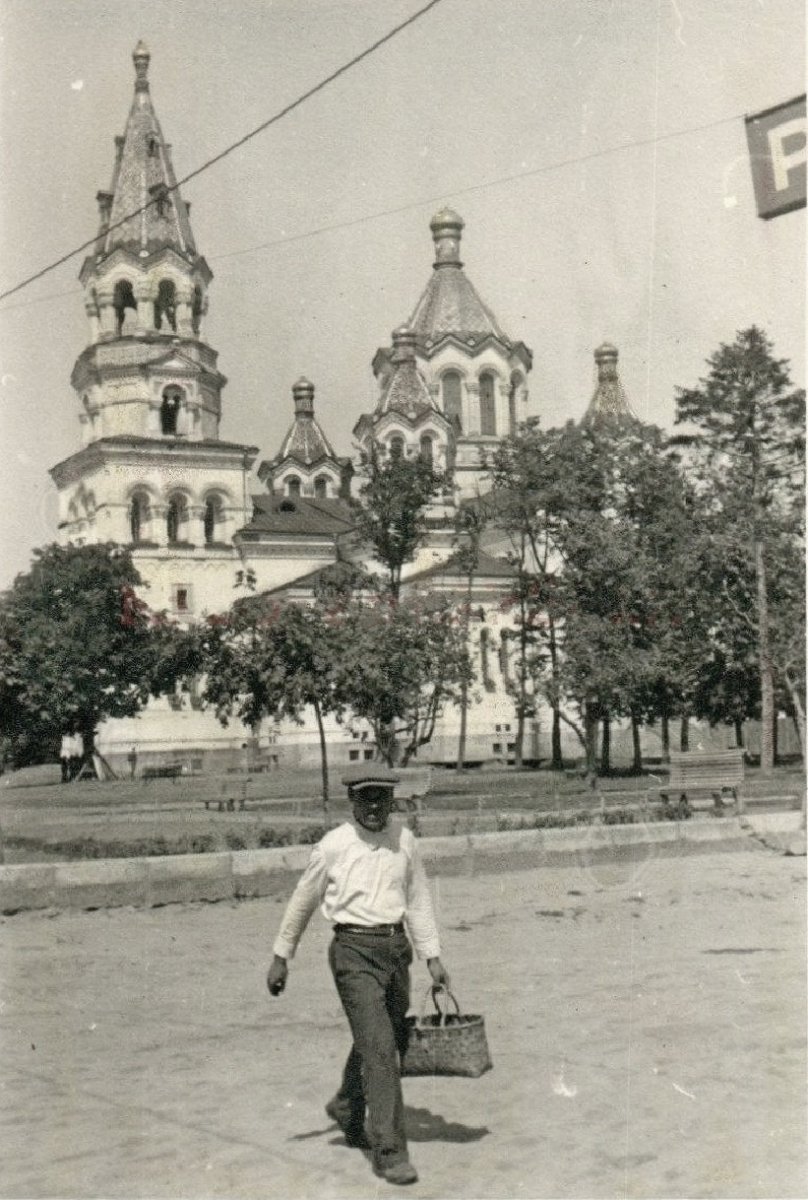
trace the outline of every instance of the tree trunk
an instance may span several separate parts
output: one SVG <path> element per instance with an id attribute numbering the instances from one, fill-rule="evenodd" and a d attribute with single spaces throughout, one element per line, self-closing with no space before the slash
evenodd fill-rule
<path id="1" fill-rule="evenodd" d="M 461 686 L 460 711 L 460 725 L 458 743 L 456 770 L 459 775 L 464 772 L 467 738 L 468 690 L 468 683 L 463 679 Z M 472 596 L 473 574 L 470 570 L 467 579 L 467 585 L 465 611 L 463 623 L 466 654 L 469 655 L 470 609 Z"/>
<path id="2" fill-rule="evenodd" d="M 329 780 L 326 739 L 320 704 L 315 699 L 313 706 L 317 723 L 319 736 L 321 756 L 322 800 L 324 813 L 328 813 L 329 799 Z"/>
<path id="3" fill-rule="evenodd" d="M 456 770 L 457 774 L 462 774 L 464 770 L 466 749 L 467 735 L 468 686 L 464 681 L 461 685 L 460 710 L 460 724 L 458 742 Z"/>
<path id="4" fill-rule="evenodd" d="M 586 771 L 591 781 L 597 774 L 597 734 L 599 722 L 594 705 L 586 704 L 585 709 L 585 737 Z"/>
<path id="5" fill-rule="evenodd" d="M 661 731 L 662 753 L 663 762 L 670 762 L 670 724 L 668 715 L 666 713 L 661 716 Z"/>
<path id="6" fill-rule="evenodd" d="M 794 720 L 797 731 L 802 759 L 805 764 L 805 739 L 806 731 L 805 714 L 802 697 L 799 690 L 789 672 L 785 670 L 784 679 L 794 710 Z M 802 788 L 801 825 L 804 830 L 808 824 L 808 790 L 805 785 L 805 781 L 803 777 Z"/>
<path id="7" fill-rule="evenodd" d="M 516 768 L 521 768 L 523 764 L 523 747 L 525 723 L 525 716 L 524 705 L 520 703 L 517 710 L 517 723 L 515 745 L 515 752 L 514 764 Z"/>
<path id="8" fill-rule="evenodd" d="M 640 722 L 634 713 L 631 718 L 633 755 L 632 770 L 637 775 L 642 774 L 642 753 L 640 731 Z"/>
<path id="9" fill-rule="evenodd" d="M 563 760 L 561 740 L 561 720 L 558 703 L 553 703 L 552 708 L 551 754 L 551 761 L 550 766 L 552 770 L 562 771 L 564 766 Z"/>
<path id="10" fill-rule="evenodd" d="M 765 775 L 771 773 L 774 763 L 774 686 L 770 647 L 768 601 L 766 571 L 762 541 L 757 537 L 754 548 L 757 596 L 758 646 L 761 698 L 760 745 L 760 770 Z"/>
<path id="11" fill-rule="evenodd" d="M 736 748 L 744 749 L 744 731 L 743 720 L 740 718 L 735 718 L 734 725 L 735 730 Z"/>
<path id="12" fill-rule="evenodd" d="M 601 743 L 600 774 L 606 776 L 610 774 L 611 768 L 611 723 L 609 715 L 607 714 L 602 718 L 601 727 Z"/>
<path id="13" fill-rule="evenodd" d="M 82 727 L 79 731 L 82 740 L 83 750 L 79 767 L 72 779 L 78 780 L 80 778 L 85 766 L 89 765 L 96 779 L 100 777 L 95 760 L 96 749 L 95 745 L 96 729 L 94 725 L 91 727 Z"/>
<path id="14" fill-rule="evenodd" d="M 689 750 L 689 714 L 683 714 L 681 720 L 680 743 L 680 749 L 683 753 Z"/>
<path id="15" fill-rule="evenodd" d="M 794 721 L 799 741 L 801 757 L 805 762 L 805 736 L 806 732 L 805 713 L 800 692 L 789 672 L 785 671 L 784 676 L 785 682 L 794 711 Z"/>
<path id="16" fill-rule="evenodd" d="M 561 720 L 558 700 L 554 699 L 552 705 L 551 761 L 550 765 L 552 770 L 563 770 L 563 759 L 561 741 Z M 558 695 L 558 679 L 559 675 L 558 650 L 555 627 L 552 617 L 549 617 L 549 648 L 551 667 L 552 694 L 555 699 Z"/>

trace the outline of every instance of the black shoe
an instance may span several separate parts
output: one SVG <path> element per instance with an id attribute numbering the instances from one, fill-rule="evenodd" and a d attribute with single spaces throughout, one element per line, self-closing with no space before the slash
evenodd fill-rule
<path id="1" fill-rule="evenodd" d="M 391 1184 L 400 1185 L 406 1185 L 416 1183 L 419 1177 L 414 1167 L 408 1159 L 399 1160 L 385 1165 L 385 1156 L 383 1155 L 374 1156 L 373 1167 L 375 1174 Z"/>
<path id="2" fill-rule="evenodd" d="M 366 1150 L 370 1149 L 370 1144 L 365 1133 L 362 1122 L 353 1117 L 349 1109 L 342 1108 L 335 1098 L 326 1104 L 325 1109 L 326 1113 L 340 1128 L 345 1136 L 346 1143 L 349 1147 Z"/>

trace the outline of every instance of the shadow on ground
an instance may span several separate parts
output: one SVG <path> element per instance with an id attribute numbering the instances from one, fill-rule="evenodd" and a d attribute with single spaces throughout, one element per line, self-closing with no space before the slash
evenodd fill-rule
<path id="1" fill-rule="evenodd" d="M 468 1126 L 458 1122 L 448 1122 L 442 1117 L 425 1108 L 415 1108 L 405 1105 L 405 1116 L 407 1137 L 410 1142 L 444 1141 L 454 1143 L 466 1143 L 480 1140 L 491 1132 L 486 1126 L 478 1127 Z M 323 1129 L 316 1129 L 297 1134 L 288 1139 L 292 1142 L 301 1142 L 322 1136 L 334 1131 L 337 1127 L 333 1124 Z M 334 1144 L 339 1143 L 343 1138 L 336 1138 Z"/>

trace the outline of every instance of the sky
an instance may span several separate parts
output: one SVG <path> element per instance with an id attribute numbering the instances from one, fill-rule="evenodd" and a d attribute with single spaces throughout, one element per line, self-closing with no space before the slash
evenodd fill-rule
<path id="1" fill-rule="evenodd" d="M 756 216 L 743 118 L 805 91 L 805 12 L 802 0 L 443 0 L 434 9 L 321 93 L 184 187 L 198 248 L 214 271 L 205 333 L 226 376 L 221 437 L 260 447 L 259 461 L 276 453 L 292 417 L 291 386 L 303 374 L 315 383 L 316 414 L 338 453 L 350 453 L 353 423 L 376 404 L 373 353 L 411 313 L 432 272 L 431 214 L 445 204 L 465 219 L 462 253 L 468 275 L 507 333 L 533 349 L 529 410 L 548 428 L 582 416 L 594 388 L 593 349 L 606 339 L 618 345 L 621 377 L 637 416 L 672 429 L 677 387 L 694 386 L 716 348 L 753 322 L 765 329 L 799 386 L 805 383 L 805 209 L 766 222 Z M 141 37 L 151 50 L 151 95 L 180 178 L 261 123 L 419 8 L 418 0 L 1 0 L 0 13 L 0 292 L 90 239 L 97 230 L 96 192 L 111 184 L 115 136 L 123 133 L 133 93 L 132 49 Z M 47 468 L 80 448 L 79 406 L 68 377 L 89 336 L 78 275 L 81 254 L 0 304 L 0 390 L 5 471 L 0 482 L 0 589 L 29 565 L 32 549 L 55 539 L 56 502 Z"/>

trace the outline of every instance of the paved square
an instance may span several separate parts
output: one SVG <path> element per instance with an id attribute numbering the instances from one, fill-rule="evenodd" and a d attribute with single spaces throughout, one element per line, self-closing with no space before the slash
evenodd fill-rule
<path id="1" fill-rule="evenodd" d="M 806 1196 L 806 859 L 781 856 L 750 842 L 750 849 L 657 858 L 653 846 L 639 848 L 640 859 L 527 871 L 511 871 L 433 880 L 449 969 L 464 1009 L 485 1014 L 495 1069 L 480 1079 L 409 1079 L 404 1082 L 412 1156 L 422 1179 L 406 1193 L 415 1197 L 797 1197 Z M 256 902 L 13 916 L 2 920 L 0 1043 L 3 1063 L 1 1197 L 376 1197 L 396 1190 L 375 1179 L 362 1152 L 350 1150 L 322 1110 L 336 1084 L 349 1037 L 326 964 L 327 927 L 317 915 L 293 964 L 286 994 L 270 1000 L 263 983 L 281 902 Z M 421 964 L 413 972 L 414 1001 L 419 1005 L 428 974 Z"/>

